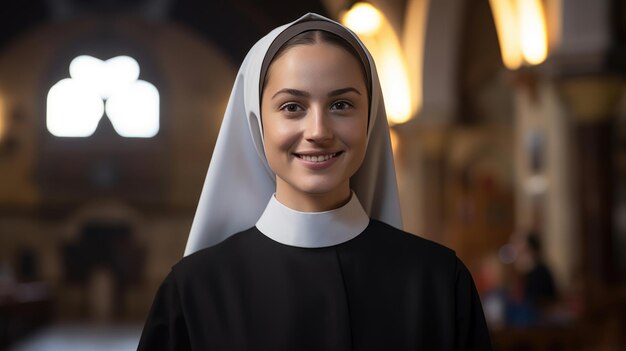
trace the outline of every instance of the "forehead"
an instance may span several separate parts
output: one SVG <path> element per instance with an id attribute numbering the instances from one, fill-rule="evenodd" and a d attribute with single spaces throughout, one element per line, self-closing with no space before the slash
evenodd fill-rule
<path id="1" fill-rule="evenodd" d="M 277 85 L 292 84 L 321 88 L 338 84 L 346 84 L 355 85 L 361 89 L 365 88 L 365 78 L 362 71 L 361 64 L 350 52 L 336 44 L 323 42 L 318 42 L 313 44 L 296 45 L 289 48 L 273 61 L 267 72 L 265 89 L 282 88 Z"/>

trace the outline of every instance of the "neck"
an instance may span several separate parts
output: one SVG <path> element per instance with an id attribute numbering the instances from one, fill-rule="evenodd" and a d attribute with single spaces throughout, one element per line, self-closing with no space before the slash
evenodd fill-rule
<path id="1" fill-rule="evenodd" d="M 284 182 L 278 181 L 275 195 L 277 200 L 284 205 L 294 210 L 302 212 L 320 212 L 332 210 L 340 207 L 348 203 L 351 197 L 351 192 L 348 184 L 340 190 L 334 189 L 333 191 L 326 193 L 310 193 L 296 192 L 288 186 Z"/>

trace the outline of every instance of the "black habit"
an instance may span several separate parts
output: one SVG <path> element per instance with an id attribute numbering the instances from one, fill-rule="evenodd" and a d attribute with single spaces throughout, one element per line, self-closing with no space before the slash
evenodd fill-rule
<path id="1" fill-rule="evenodd" d="M 217 245 L 187 256 L 174 266 L 157 293 L 140 341 L 139 350 L 273 350 L 422 350 L 426 351 L 467 350 L 491 350 L 490 340 L 478 295 L 469 271 L 450 249 L 372 219 L 365 231 L 353 239 L 338 245 L 321 248 L 300 248 L 279 243 L 267 237 L 254 227 L 234 235 Z"/>

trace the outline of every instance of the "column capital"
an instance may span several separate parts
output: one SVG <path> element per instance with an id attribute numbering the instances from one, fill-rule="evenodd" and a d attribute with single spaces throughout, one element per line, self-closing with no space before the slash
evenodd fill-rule
<path id="1" fill-rule="evenodd" d="M 563 101 L 572 114 L 576 122 L 581 123 L 595 123 L 605 121 L 614 115 L 614 110 L 617 102 L 623 91 L 624 85 L 623 81 L 617 77 L 596 75 L 598 76 L 584 76 L 558 79 L 557 87 Z"/>

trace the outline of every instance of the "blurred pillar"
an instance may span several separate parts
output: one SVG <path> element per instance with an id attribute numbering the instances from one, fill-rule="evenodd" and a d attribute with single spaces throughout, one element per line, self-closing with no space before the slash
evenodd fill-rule
<path id="1" fill-rule="evenodd" d="M 399 141 L 396 156 L 401 203 L 405 228 L 409 231 L 439 242 L 444 242 L 444 188 L 445 144 L 448 137 L 450 127 L 457 113 L 458 99 L 457 85 L 462 18 L 467 0 L 440 0 L 428 2 L 425 14 L 405 13 L 405 31 L 424 26 L 425 32 L 419 34 L 419 38 L 413 38 L 410 33 L 405 33 L 405 49 L 410 46 L 408 42 L 422 39 L 424 44 L 422 61 L 410 58 L 409 65 L 423 65 L 422 85 L 429 88 L 422 90 L 421 108 L 417 116 L 407 123 L 394 127 Z M 420 10 L 420 1 L 411 0 L 403 12 Z M 418 24 L 410 21 L 426 21 Z"/>
<path id="2" fill-rule="evenodd" d="M 561 291 L 569 289 L 575 274 L 579 245 L 577 226 L 574 222 L 576 217 L 571 166 L 572 123 L 553 83 L 549 80 L 541 78 L 531 70 L 515 72 L 514 86 L 515 106 L 515 134 L 516 210 L 516 227 L 520 230 L 537 230 L 541 235 L 544 257 L 555 275 L 556 282 Z"/>
<path id="3" fill-rule="evenodd" d="M 566 290 L 572 282 L 577 256 L 577 234 L 575 226 L 572 222 L 575 217 L 572 201 L 572 182 L 569 162 L 571 150 L 571 142 L 570 123 L 553 84 L 547 80 L 541 79 L 533 72 L 516 72 L 514 81 L 515 115 L 516 228 L 526 231 L 532 229 L 538 231 L 541 235 L 545 259 L 555 275 L 556 281 L 561 291 Z"/>
<path id="4" fill-rule="evenodd" d="M 575 154 L 573 171 L 577 179 L 577 194 L 579 202 L 578 220 L 581 230 L 581 247 L 582 261 L 581 271 L 587 290 L 587 297 L 592 304 L 611 281 L 611 272 L 613 259 L 611 247 L 613 190 L 612 173 L 612 145 L 615 108 L 623 89 L 623 82 L 617 77 L 596 75 L 562 79 L 559 85 L 560 92 L 570 111 L 575 122 L 574 141 Z"/>

